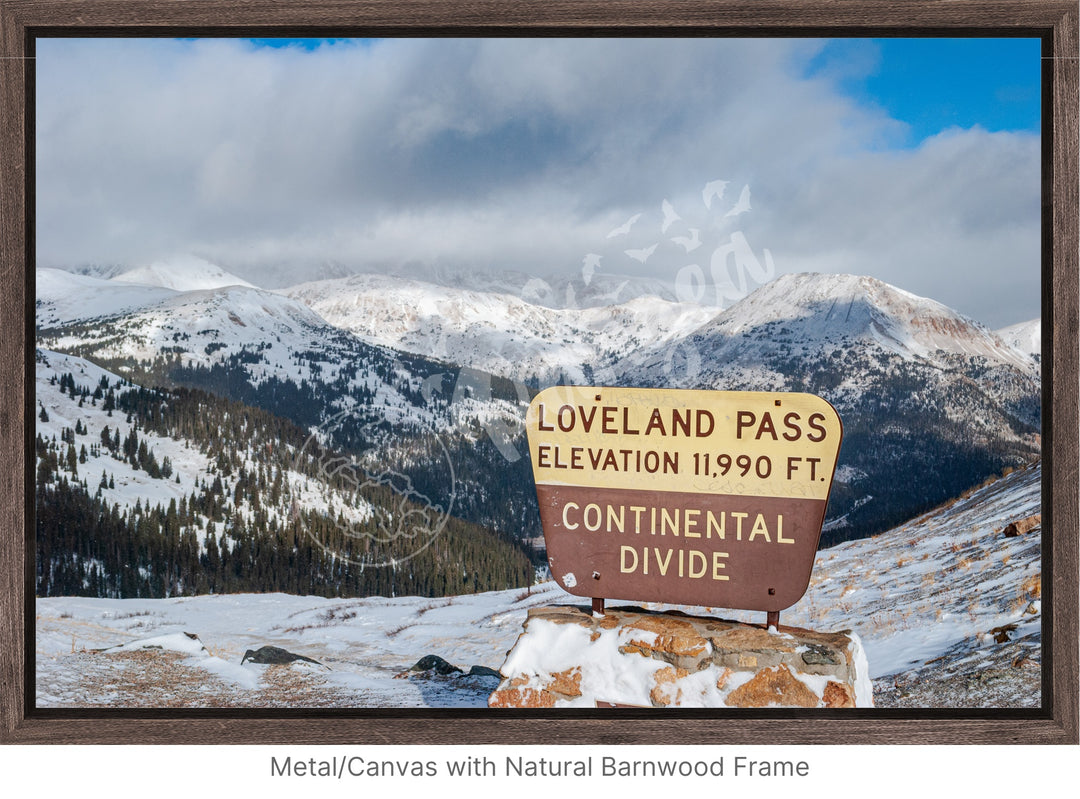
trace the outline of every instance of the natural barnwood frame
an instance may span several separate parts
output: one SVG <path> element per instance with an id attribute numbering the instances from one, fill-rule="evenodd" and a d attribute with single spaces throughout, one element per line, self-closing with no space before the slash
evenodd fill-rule
<path id="1" fill-rule="evenodd" d="M 0 0 L 0 370 L 0 743 L 399 743 L 722 743 L 726 744 L 899 743 L 941 744 L 1078 743 L 1078 513 L 1080 442 L 1078 431 L 1078 178 L 1078 10 L 1076 0 L 895 0 L 886 4 L 853 0 L 517 0 L 312 0 L 93 0 Z M 32 502 L 33 376 L 34 297 L 33 160 L 34 39 L 43 36 L 301 35 L 708 36 L 1039 36 L 1043 44 L 1043 417 L 1044 421 L 1043 706 L 1035 711 L 670 712 L 636 711 L 578 713 L 467 711 L 47 711 L 34 708 L 34 611 Z"/>

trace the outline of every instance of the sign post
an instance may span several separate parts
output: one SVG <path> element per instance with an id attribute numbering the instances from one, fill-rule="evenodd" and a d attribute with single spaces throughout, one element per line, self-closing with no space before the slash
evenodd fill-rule
<path id="1" fill-rule="evenodd" d="M 537 394 L 527 413 L 528 437 L 549 562 L 556 582 L 572 595 L 592 598 L 594 610 L 602 610 L 604 598 L 722 607 L 767 611 L 769 625 L 777 624 L 779 611 L 796 603 L 808 586 L 842 437 L 841 421 L 829 402 L 810 394 L 553 386 Z"/>

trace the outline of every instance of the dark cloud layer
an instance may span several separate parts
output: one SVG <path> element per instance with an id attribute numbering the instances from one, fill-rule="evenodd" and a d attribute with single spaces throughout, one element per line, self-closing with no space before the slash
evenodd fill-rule
<path id="1" fill-rule="evenodd" d="M 888 149 L 904 124 L 844 97 L 831 70 L 804 77 L 821 44 L 810 40 L 405 40 L 337 44 L 313 50 L 257 47 L 244 41 L 82 40 L 39 41 L 37 67 L 37 236 L 39 265 L 138 264 L 178 252 L 195 252 L 259 284 L 296 282 L 327 261 L 358 269 L 422 265 L 459 270 L 508 268 L 540 275 L 577 273 L 589 252 L 601 255 L 600 269 L 672 279 L 691 263 L 708 272 L 710 252 L 740 231 L 760 257 L 769 248 L 778 271 L 864 272 L 952 305 L 990 324 L 1007 324 L 1039 314 L 1039 141 L 1032 135 L 952 129 L 909 149 Z M 730 181 L 722 198 L 706 209 L 701 189 L 716 178 Z M 746 184 L 751 189 L 751 211 L 724 218 Z M 698 228 L 703 245 L 691 252 L 671 240 Z M 611 230 L 638 213 L 643 214 L 625 237 L 607 238 Z M 665 199 L 680 218 L 662 230 Z M 624 251 L 658 247 L 642 264 Z"/>

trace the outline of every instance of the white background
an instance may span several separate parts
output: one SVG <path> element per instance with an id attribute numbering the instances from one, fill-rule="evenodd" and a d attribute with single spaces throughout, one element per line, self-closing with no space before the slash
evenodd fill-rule
<path id="1" fill-rule="evenodd" d="M 369 790 L 403 789 L 413 796 L 437 786 L 441 790 L 458 785 L 479 796 L 513 795 L 514 799 L 550 798 L 553 792 L 567 789 L 652 791 L 657 790 L 738 790 L 741 795 L 759 797 L 838 794 L 881 797 L 942 796 L 954 789 L 966 796 L 1026 796 L 1039 794 L 1052 785 L 1071 784 L 1058 779 L 1080 775 L 1080 753 L 1076 747 L 1033 746 L 1029 747 L 804 746 L 568 747 L 540 746 L 318 746 L 247 746 L 187 747 L 114 746 L 0 747 L 0 767 L 5 785 L 53 796 L 83 796 L 88 789 L 144 788 L 156 799 L 197 795 L 234 796 L 266 791 L 318 790 L 318 797 L 362 796 Z M 449 758 L 488 757 L 498 762 L 500 774 L 507 756 L 581 759 L 591 754 L 596 774 L 604 754 L 621 759 L 650 759 L 711 760 L 723 756 L 726 765 L 724 778 L 525 778 L 500 776 L 493 778 L 368 778 L 270 777 L 270 757 L 301 759 L 359 756 L 367 760 L 400 759 L 444 761 Z M 737 778 L 730 773 L 736 755 L 763 760 L 807 760 L 811 770 L 806 778 Z"/>

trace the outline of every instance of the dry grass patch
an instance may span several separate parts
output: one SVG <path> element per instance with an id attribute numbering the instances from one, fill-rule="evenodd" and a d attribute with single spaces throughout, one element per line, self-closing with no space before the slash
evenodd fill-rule
<path id="1" fill-rule="evenodd" d="M 1021 585 L 1021 591 L 1025 598 L 1030 600 L 1041 599 L 1041 573 L 1036 573 L 1026 578 Z"/>
<path id="2" fill-rule="evenodd" d="M 53 706 L 130 708 L 149 709 L 257 707 L 355 707 L 356 699 L 350 694 L 326 684 L 326 676 L 315 669 L 285 665 L 264 667 L 258 688 L 246 689 L 227 682 L 201 668 L 182 653 L 157 650 L 142 650 L 122 653 L 85 652 L 76 654 L 73 669 L 81 674 L 77 692 L 85 699 Z"/>

